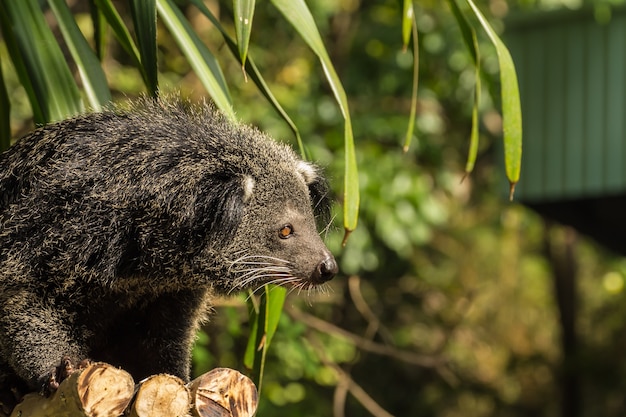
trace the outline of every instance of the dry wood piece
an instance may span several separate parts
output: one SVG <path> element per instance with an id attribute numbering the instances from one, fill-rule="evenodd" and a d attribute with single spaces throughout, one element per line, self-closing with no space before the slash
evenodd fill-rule
<path id="1" fill-rule="evenodd" d="M 197 417 L 252 417 L 256 411 L 258 400 L 257 390 L 253 382 L 247 377 L 237 371 L 227 368 L 216 368 L 192 381 L 189 385 L 192 399 L 192 414 Z"/>
<path id="2" fill-rule="evenodd" d="M 49 398 L 45 398 L 38 394 L 27 394 L 21 403 L 16 406 L 11 416 L 16 417 L 73 417 L 77 416 L 98 417 L 117 417 L 121 415 L 132 399 L 134 392 L 134 382 L 130 374 L 125 371 L 104 363 L 93 363 L 82 370 L 76 371 L 61 383 L 57 391 Z"/>
<path id="3" fill-rule="evenodd" d="M 166 374 L 159 374 L 150 377 L 141 382 L 133 403 L 131 408 L 130 417 L 178 417 L 187 415 L 190 407 L 190 393 L 184 383 L 180 378 Z"/>

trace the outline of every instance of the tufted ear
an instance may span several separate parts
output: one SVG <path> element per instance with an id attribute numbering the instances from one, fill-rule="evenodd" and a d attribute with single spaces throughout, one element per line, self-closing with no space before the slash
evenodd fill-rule
<path id="1" fill-rule="evenodd" d="M 299 161 L 297 165 L 297 170 L 304 180 L 308 187 L 314 213 L 317 225 L 320 228 L 325 228 L 330 220 L 330 206 L 329 189 L 328 184 L 324 177 L 320 175 L 319 170 L 316 166 L 304 161 Z"/>
<path id="2" fill-rule="evenodd" d="M 206 177 L 202 183 L 200 192 L 196 200 L 194 209 L 195 213 L 195 221 L 193 226 L 195 234 L 204 237 L 211 243 L 222 244 L 232 240 L 242 220 L 246 201 L 250 198 L 254 185 L 253 179 L 236 175 L 212 175 Z"/>

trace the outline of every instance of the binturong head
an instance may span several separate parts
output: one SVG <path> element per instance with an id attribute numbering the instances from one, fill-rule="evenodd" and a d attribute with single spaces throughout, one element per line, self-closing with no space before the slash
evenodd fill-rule
<path id="1" fill-rule="evenodd" d="M 210 172 L 200 182 L 194 213 L 203 219 L 201 227 L 207 234 L 207 244 L 196 259 L 200 274 L 209 275 L 211 285 L 217 292 L 226 294 L 249 289 L 255 290 L 268 283 L 288 286 L 300 290 L 308 290 L 328 282 L 339 272 L 337 263 L 318 232 L 328 226 L 330 209 L 327 183 L 316 166 L 300 159 L 290 147 L 276 142 L 255 129 L 240 125 L 212 137 L 219 141 L 219 152 L 213 152 Z M 208 128 L 215 127 L 214 122 L 203 131 L 205 137 Z M 224 133 L 229 140 L 219 140 Z"/>
<path id="2" fill-rule="evenodd" d="M 311 289 L 332 279 L 338 272 L 337 262 L 322 240 L 318 228 L 324 227 L 329 218 L 328 190 L 325 182 L 314 165 L 295 159 L 283 158 L 278 166 L 266 170 L 259 176 L 247 176 L 244 181 L 244 212 L 241 224 L 231 246 L 234 257 L 229 267 L 230 291 L 250 288 L 254 290 L 266 283 L 291 286 L 299 290 Z M 293 157 L 290 150 L 286 156 Z"/>

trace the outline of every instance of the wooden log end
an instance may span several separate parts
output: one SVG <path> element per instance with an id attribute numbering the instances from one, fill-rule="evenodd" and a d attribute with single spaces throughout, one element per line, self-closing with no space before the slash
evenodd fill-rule
<path id="1" fill-rule="evenodd" d="M 190 407 L 190 394 L 188 389 L 180 378 L 166 374 L 159 374 L 149 377 L 141 382 L 133 403 L 129 417 L 173 417 L 186 415 Z"/>
<path id="2" fill-rule="evenodd" d="M 132 376 L 127 372 L 123 370 L 104 363 L 93 363 L 83 370 L 77 377 L 76 389 L 83 409 L 86 415 L 95 417 L 108 416 L 120 416 L 129 404 L 133 396 L 135 385 Z"/>
<path id="3" fill-rule="evenodd" d="M 217 368 L 198 377 L 188 385 L 190 389 L 192 401 L 192 414 L 197 417 L 251 417 L 255 414 L 258 404 L 258 395 L 256 387 L 250 379 L 237 371 L 227 368 Z"/>

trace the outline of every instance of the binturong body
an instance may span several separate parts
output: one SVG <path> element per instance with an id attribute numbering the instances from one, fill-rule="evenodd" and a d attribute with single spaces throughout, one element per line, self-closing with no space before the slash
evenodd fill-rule
<path id="1" fill-rule="evenodd" d="M 319 236 L 315 221 L 328 213 L 327 188 L 315 165 L 300 160 L 289 147 L 277 143 L 253 128 L 233 124 L 207 105 L 194 106 L 179 100 L 154 102 L 146 98 L 126 108 L 85 115 L 37 129 L 0 156 L 0 403 L 9 390 L 52 391 L 71 369 L 86 360 L 104 361 L 128 370 L 137 380 L 162 371 L 189 380 L 190 352 L 196 329 L 212 296 L 257 288 L 270 281 L 306 290 L 330 280 L 337 271 L 337 264 Z"/>

